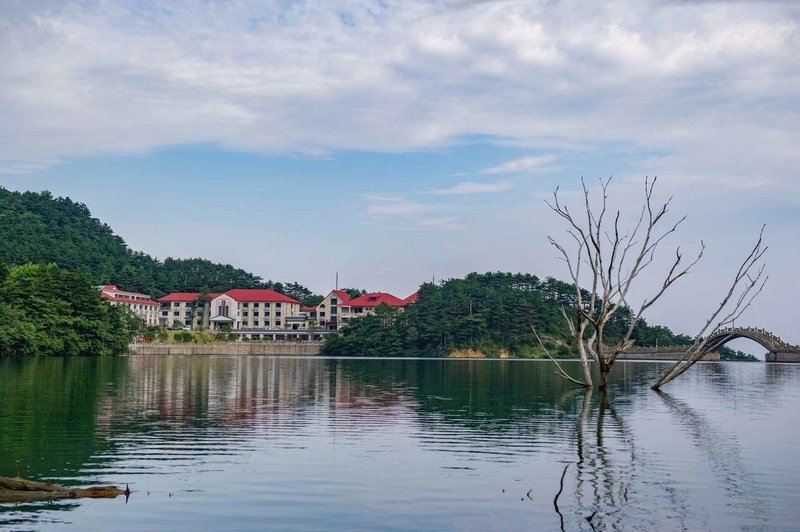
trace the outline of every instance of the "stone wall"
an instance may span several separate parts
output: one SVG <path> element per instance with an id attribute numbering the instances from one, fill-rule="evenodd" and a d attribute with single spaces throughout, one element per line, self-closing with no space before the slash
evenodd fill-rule
<path id="1" fill-rule="evenodd" d="M 627 352 L 620 354 L 617 360 L 632 360 L 655 361 L 678 361 L 685 353 L 685 351 L 653 351 Z M 702 360 L 707 361 L 720 361 L 720 356 L 718 352 L 712 352 L 705 355 Z"/>
<path id="2" fill-rule="evenodd" d="M 129 353 L 139 355 L 263 355 L 286 356 L 311 356 L 318 355 L 322 344 L 318 342 L 238 342 L 232 343 L 197 344 L 192 343 L 182 344 L 129 344 Z"/>
<path id="3" fill-rule="evenodd" d="M 800 363 L 800 352 L 770 352 L 765 355 L 765 362 L 783 362 Z"/>

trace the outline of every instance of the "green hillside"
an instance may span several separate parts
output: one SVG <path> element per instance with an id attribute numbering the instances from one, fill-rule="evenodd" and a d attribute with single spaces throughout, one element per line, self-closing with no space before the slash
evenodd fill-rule
<path id="1" fill-rule="evenodd" d="M 86 205 L 61 197 L 55 197 L 49 192 L 13 192 L 0 187 L 0 260 L 12 266 L 30 263 L 46 264 L 54 263 L 67 270 L 86 275 L 98 284 L 114 283 L 126 290 L 143 292 L 157 297 L 173 291 L 202 291 L 221 292 L 234 288 L 271 288 L 301 300 L 311 297 L 311 292 L 298 283 L 280 283 L 264 280 L 253 274 L 227 264 L 217 264 L 201 258 L 157 260 L 144 253 L 134 251 L 107 225 L 92 216 Z"/>
<path id="2" fill-rule="evenodd" d="M 402 356 L 443 356 L 460 349 L 472 349 L 494 355 L 505 349 L 514 356 L 543 356 L 530 326 L 535 327 L 554 355 L 568 357 L 574 352 L 566 323 L 560 309 L 573 307 L 574 295 L 573 285 L 551 278 L 542 280 L 532 274 L 473 273 L 462 279 L 451 279 L 438 284 L 426 283 L 420 287 L 418 301 L 401 312 L 379 307 L 375 315 L 354 321 L 338 335 L 326 338 L 324 355 Z M 645 320 L 639 320 L 632 339 L 642 346 L 692 343 L 691 339 L 682 335 L 676 335 L 666 327 L 648 325 Z M 629 323 L 629 314 L 621 310 L 605 328 L 609 340 L 622 336 Z"/>

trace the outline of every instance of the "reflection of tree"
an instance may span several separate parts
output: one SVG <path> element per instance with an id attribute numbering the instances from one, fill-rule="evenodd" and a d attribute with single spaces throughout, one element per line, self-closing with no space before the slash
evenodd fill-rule
<path id="1" fill-rule="evenodd" d="M 55 478 L 70 484 L 69 479 L 79 475 L 85 462 L 108 445 L 95 437 L 101 410 L 101 399 L 104 395 L 116 393 L 122 384 L 127 373 L 128 358 L 100 357 L 44 357 L 28 359 L 0 359 L 0 466 L 0 471 L 13 475 L 18 473 L 28 478 Z"/>
<path id="2" fill-rule="evenodd" d="M 675 518 L 682 529 L 686 529 L 686 502 L 667 480 L 653 478 L 652 467 L 641 453 L 637 452 L 635 438 L 632 430 L 618 413 L 606 393 L 601 391 L 596 401 L 590 388 L 583 396 L 577 422 L 575 439 L 577 459 L 575 467 L 575 484 L 572 505 L 562 498 L 561 508 L 572 508 L 571 521 L 565 528 L 561 514 L 562 529 L 625 529 L 630 515 L 635 513 L 637 520 L 646 514 L 638 505 L 634 487 L 644 482 L 656 488 L 659 506 L 669 510 L 671 517 Z M 659 524 L 656 518 L 650 516 L 646 525 L 656 528 Z"/>
<path id="3" fill-rule="evenodd" d="M 68 486 L 83 483 L 78 477 L 85 474 L 85 465 L 92 461 L 96 464 L 104 461 L 101 455 L 116 445 L 96 436 L 98 421 L 102 414 L 101 397 L 118 393 L 127 373 L 128 358 L 104 357 L 44 357 L 13 359 L 0 357 L 0 474 L 10 476 L 19 474 L 25 477 L 55 479 Z M 0 505 L 0 528 L 36 522 L 39 512 L 62 512 L 77 508 L 79 504 L 71 500 L 62 500 L 55 503 L 46 502 Z"/>
<path id="4" fill-rule="evenodd" d="M 762 511 L 767 505 L 753 478 L 744 468 L 741 462 L 739 446 L 735 434 L 719 434 L 703 416 L 684 402 L 666 393 L 659 391 L 658 394 L 681 425 L 687 428 L 693 444 L 706 456 L 712 472 L 718 477 L 726 495 L 729 506 L 746 509 L 747 517 L 763 525 L 767 525 L 767 515 Z"/>

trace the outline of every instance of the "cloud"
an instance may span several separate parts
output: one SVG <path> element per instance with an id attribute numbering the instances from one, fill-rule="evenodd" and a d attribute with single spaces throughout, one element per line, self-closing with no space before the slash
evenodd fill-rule
<path id="1" fill-rule="evenodd" d="M 466 182 L 461 182 L 449 188 L 434 190 L 431 193 L 435 195 L 440 195 L 444 196 L 453 195 L 478 194 L 503 192 L 512 188 L 512 184 L 505 182 L 488 183 Z"/>
<path id="2" fill-rule="evenodd" d="M 565 150 L 589 154 L 620 146 L 630 153 L 665 153 L 660 173 L 690 174 L 698 179 L 722 179 L 729 174 L 769 176 L 776 186 L 795 187 L 800 123 L 800 34 L 797 9 L 789 3 L 729 2 L 676 3 L 662 2 L 452 2 L 353 0 L 341 4 L 321 1 L 269 3 L 235 0 L 228 2 L 93 2 L 5 2 L 0 20 L 0 168 L 7 172 L 24 172 L 61 161 L 94 154 L 137 154 L 175 145 L 200 144 L 256 153 L 298 153 L 316 156 L 340 150 L 395 152 L 444 147 L 477 137 L 530 150 Z M 487 169 L 488 173 L 524 172 L 539 169 L 533 156 Z"/>
<path id="3" fill-rule="evenodd" d="M 416 202 L 400 196 L 388 196 L 374 194 L 370 195 L 364 195 L 363 199 L 367 200 L 368 204 L 365 210 L 367 215 L 376 217 L 395 216 L 406 216 L 423 214 L 431 210 L 431 206 Z"/>
<path id="4" fill-rule="evenodd" d="M 549 168 L 556 158 L 548 154 L 544 156 L 530 156 L 519 158 L 505 162 L 505 163 L 482 170 L 482 173 L 491 174 L 524 173 L 543 170 Z"/>
<path id="5" fill-rule="evenodd" d="M 382 228 L 405 230 L 428 230 L 449 231 L 462 229 L 463 225 L 456 215 L 449 213 L 450 206 L 446 204 L 421 203 L 404 196 L 376 194 L 365 194 L 360 197 L 367 204 L 363 210 L 363 218 L 371 224 L 379 224 Z"/>

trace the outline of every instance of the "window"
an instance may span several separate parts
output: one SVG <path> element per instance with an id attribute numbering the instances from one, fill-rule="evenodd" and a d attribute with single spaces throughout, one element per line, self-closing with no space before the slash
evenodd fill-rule
<path id="1" fill-rule="evenodd" d="M 162 311 L 161 315 L 164 316 L 168 316 L 168 311 Z"/>
<path id="2" fill-rule="evenodd" d="M 248 305 L 250 305 L 246 302 L 242 304 L 243 308 L 248 308 Z"/>
<path id="3" fill-rule="evenodd" d="M 265 304 L 264 302 L 264 308 L 266 309 L 270 307 L 270 303 L 266 302 Z"/>
<path id="4" fill-rule="evenodd" d="M 320 326 L 324 326 L 325 325 L 325 321 L 324 320 L 320 320 L 319 323 Z"/>
<path id="5" fill-rule="evenodd" d="M 279 327 L 281 325 L 281 321 L 280 320 L 276 320 L 275 323 L 276 327 Z"/>
<path id="6" fill-rule="evenodd" d="M 174 317 L 179 317 L 180 314 L 179 311 L 174 311 L 173 314 Z"/>
<path id="7" fill-rule="evenodd" d="M 176 308 L 180 306 L 180 303 L 178 302 L 174 302 L 173 305 L 173 307 L 177 307 Z"/>
<path id="8" fill-rule="evenodd" d="M 258 317 L 260 315 L 259 311 L 254 311 L 253 314 L 254 317 Z"/>
<path id="9" fill-rule="evenodd" d="M 229 317 L 229 307 L 227 306 L 220 306 L 219 309 L 219 314 L 220 316 Z"/>
<path id="10" fill-rule="evenodd" d="M 280 317 L 281 316 L 281 312 L 280 311 L 276 311 L 275 314 L 276 317 Z"/>
<path id="11" fill-rule="evenodd" d="M 252 302 L 252 307 L 253 309 L 257 309 L 259 307 L 259 303 L 258 302 L 254 302 L 253 304 Z"/>
<path id="12" fill-rule="evenodd" d="M 249 315 L 247 311 L 243 311 L 242 314 L 243 317 L 248 317 L 248 315 Z"/>
<path id="13" fill-rule="evenodd" d="M 332 298 L 331 299 L 331 304 L 332 306 L 336 306 L 338 303 L 338 299 L 334 297 Z"/>
<path id="14" fill-rule="evenodd" d="M 325 317 L 325 312 L 323 311 L 321 312 L 319 312 L 319 317 Z"/>
<path id="15" fill-rule="evenodd" d="M 256 327 L 260 326 L 259 325 L 259 321 L 257 320 L 255 321 L 254 321 L 253 325 Z"/>
<path id="16" fill-rule="evenodd" d="M 282 303 L 279 302 L 275 303 L 275 308 L 281 308 L 281 304 Z"/>
<path id="17" fill-rule="evenodd" d="M 337 313 L 337 308 L 332 306 L 330 311 L 331 315 L 336 315 Z"/>

